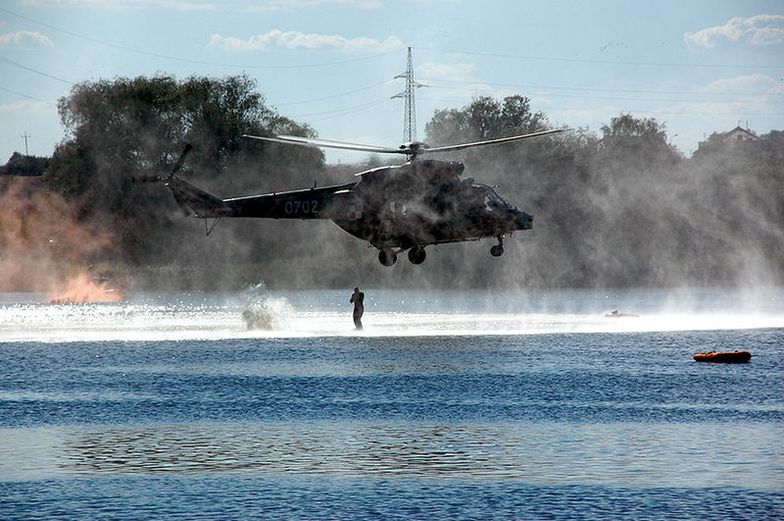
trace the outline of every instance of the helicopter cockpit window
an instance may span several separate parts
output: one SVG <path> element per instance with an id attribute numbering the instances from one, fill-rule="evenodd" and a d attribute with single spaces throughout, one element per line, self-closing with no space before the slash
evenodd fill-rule
<path id="1" fill-rule="evenodd" d="M 485 192 L 485 200 L 487 207 L 492 208 L 502 209 L 506 209 L 511 208 L 511 205 L 502 198 L 491 188 L 487 186 L 487 190 Z"/>

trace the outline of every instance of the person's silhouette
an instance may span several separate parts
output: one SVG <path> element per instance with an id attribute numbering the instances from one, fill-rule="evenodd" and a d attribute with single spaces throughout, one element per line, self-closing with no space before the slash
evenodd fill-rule
<path id="1" fill-rule="evenodd" d="M 354 304 L 353 319 L 356 329 L 363 329 L 361 319 L 364 312 L 364 293 L 360 291 L 358 287 L 355 287 L 352 295 L 349 302 Z"/>

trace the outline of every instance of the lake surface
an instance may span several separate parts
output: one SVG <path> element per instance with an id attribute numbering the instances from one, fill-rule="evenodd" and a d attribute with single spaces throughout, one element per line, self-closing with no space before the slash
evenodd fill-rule
<path id="1" fill-rule="evenodd" d="M 50 306 L 42 295 L 0 293 L 0 519 L 189 519 L 258 518 L 287 519 L 563 518 L 782 519 L 784 502 L 784 290 L 566 291 L 527 293 L 367 291 L 364 331 L 353 331 L 348 291 L 267 292 L 259 288 L 233 294 L 132 295 L 125 303 Z M 698 351 L 747 349 L 754 355 L 749 365 L 699 364 L 690 358 Z M 251 312 L 267 329 L 248 329 L 242 312 Z M 604 314 L 615 307 L 631 317 L 611 318 Z"/>

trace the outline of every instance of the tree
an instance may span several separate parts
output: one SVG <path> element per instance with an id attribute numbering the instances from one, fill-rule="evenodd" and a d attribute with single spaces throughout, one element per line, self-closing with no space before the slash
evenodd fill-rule
<path id="1" fill-rule="evenodd" d="M 600 144 L 600 151 L 606 152 L 599 157 L 624 156 L 628 159 L 636 158 L 636 163 L 651 166 L 671 167 L 682 158 L 682 154 L 672 145 L 668 143 L 665 124 L 657 122 L 655 118 L 636 118 L 630 114 L 622 114 L 611 119 L 610 125 L 602 125 L 601 130 L 603 135 Z"/>
<path id="2" fill-rule="evenodd" d="M 134 178 L 168 173 L 186 142 L 195 145 L 183 176 L 212 189 L 219 185 L 223 191 L 242 190 L 260 186 L 260 179 L 283 187 L 312 178 L 312 172 L 323 168 L 323 153 L 312 149 L 298 149 L 241 139 L 243 133 L 265 135 L 281 133 L 314 136 L 311 129 L 279 115 L 265 105 L 263 96 L 255 90 L 255 82 L 243 75 L 218 79 L 193 77 L 180 81 L 168 75 L 152 77 L 122 78 L 77 84 L 58 104 L 61 120 L 66 129 L 66 138 L 56 149 L 45 179 L 50 188 L 78 204 L 82 219 L 100 222 L 114 234 L 119 258 L 138 264 L 155 257 L 155 247 L 162 242 L 173 242 L 172 249 L 177 250 L 177 235 L 170 232 L 180 225 L 178 213 L 174 213 L 170 195 L 158 186 L 153 189 L 131 184 Z"/>
<path id="3" fill-rule="evenodd" d="M 426 123 L 426 134 L 429 143 L 435 146 L 490 139 L 542 130 L 546 124 L 546 117 L 540 112 L 532 113 L 529 98 L 519 95 L 512 95 L 501 101 L 485 96 L 474 99 L 471 104 L 460 109 L 452 109 L 436 110 L 430 122 Z"/>
<path id="4" fill-rule="evenodd" d="M 5 165 L 0 167 L 0 176 L 4 175 L 15 176 L 42 176 L 48 167 L 49 162 L 49 158 L 32 156 L 28 155 L 23 155 L 15 151 Z"/>

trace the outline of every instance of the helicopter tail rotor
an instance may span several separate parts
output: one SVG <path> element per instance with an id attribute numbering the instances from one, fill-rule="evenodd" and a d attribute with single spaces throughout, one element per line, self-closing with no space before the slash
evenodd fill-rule
<path id="1" fill-rule="evenodd" d="M 186 144 L 167 177 L 157 175 L 135 176 L 130 180 L 134 183 L 163 183 L 171 192 L 174 198 L 184 215 L 205 218 L 219 218 L 230 214 L 231 210 L 222 199 L 199 188 L 175 176 L 182 168 L 187 156 L 193 149 L 192 145 Z"/>
<path id="2" fill-rule="evenodd" d="M 166 182 L 175 177 L 175 174 L 181 170 L 187 155 L 193 148 L 192 144 L 187 143 L 171 170 L 168 176 L 164 177 L 159 175 L 139 175 L 131 177 L 131 182 L 137 184 Z"/>
<path id="3" fill-rule="evenodd" d="M 178 172 L 180 171 L 187 155 L 189 154 L 193 147 L 190 143 L 186 143 L 184 148 L 175 164 L 174 165 L 169 175 L 170 178 L 174 176 Z"/>

